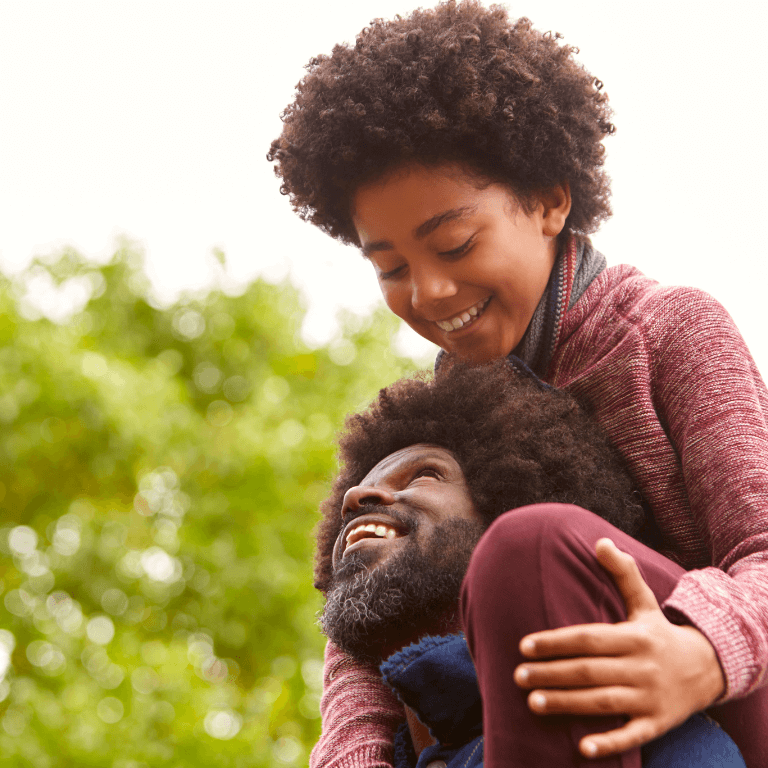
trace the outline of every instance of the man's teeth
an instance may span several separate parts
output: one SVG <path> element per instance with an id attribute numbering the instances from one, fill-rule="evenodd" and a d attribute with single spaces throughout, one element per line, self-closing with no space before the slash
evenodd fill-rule
<path id="1" fill-rule="evenodd" d="M 363 538 L 384 538 L 391 539 L 396 537 L 397 533 L 394 528 L 380 524 L 363 524 L 353 529 L 346 537 L 346 547 Z"/>
<path id="2" fill-rule="evenodd" d="M 459 329 L 463 327 L 471 322 L 481 315 L 491 298 L 487 297 L 455 317 L 448 320 L 435 321 L 439 328 L 447 332 Z"/>

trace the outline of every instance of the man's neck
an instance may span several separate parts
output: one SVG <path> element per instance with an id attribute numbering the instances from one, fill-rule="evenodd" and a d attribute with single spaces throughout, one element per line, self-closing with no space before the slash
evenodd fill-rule
<path id="1" fill-rule="evenodd" d="M 428 729 L 418 718 L 415 712 L 409 707 L 405 705 L 405 710 L 406 718 L 415 752 L 418 758 L 423 749 L 436 743 L 435 739 L 433 738 Z"/>

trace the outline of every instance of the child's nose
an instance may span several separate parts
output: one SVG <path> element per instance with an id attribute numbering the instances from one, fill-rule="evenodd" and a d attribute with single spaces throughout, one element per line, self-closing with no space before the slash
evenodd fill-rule
<path id="1" fill-rule="evenodd" d="M 456 284 L 449 274 L 439 269 L 423 269 L 414 272 L 412 279 L 412 307 L 417 310 L 425 310 L 439 302 L 455 295 L 457 291 Z"/>
<path id="2" fill-rule="evenodd" d="M 372 504 L 389 505 L 393 504 L 395 500 L 394 496 L 389 492 L 383 489 L 371 486 L 354 486 L 345 493 L 341 511 L 342 518 L 345 517 L 348 511 L 355 511 L 362 505 L 368 503 Z"/>

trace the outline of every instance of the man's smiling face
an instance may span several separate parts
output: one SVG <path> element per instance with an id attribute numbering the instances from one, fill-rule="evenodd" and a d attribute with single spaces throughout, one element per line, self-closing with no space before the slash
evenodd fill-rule
<path id="1" fill-rule="evenodd" d="M 451 452 L 438 446 L 418 444 L 394 452 L 378 463 L 358 485 L 347 491 L 342 509 L 342 527 L 333 552 L 333 577 L 321 623 L 326 634 L 345 650 L 363 659 L 380 659 L 424 634 L 444 631 L 453 620 L 457 606 L 460 586 L 472 552 L 486 525 L 475 509 L 460 466 Z"/>
<path id="2" fill-rule="evenodd" d="M 358 552 L 368 567 L 379 564 L 406 546 L 408 538 L 418 535 L 423 541 L 433 529 L 449 520 L 461 519 L 481 522 L 470 496 L 462 470 L 451 451 L 438 446 L 418 444 L 394 452 L 379 462 L 359 484 L 346 492 L 341 512 L 343 526 L 334 548 L 333 561 L 335 571 L 353 553 Z"/>

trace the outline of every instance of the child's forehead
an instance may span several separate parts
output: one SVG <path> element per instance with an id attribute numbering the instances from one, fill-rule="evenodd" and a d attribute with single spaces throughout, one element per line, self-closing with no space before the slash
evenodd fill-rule
<path id="1" fill-rule="evenodd" d="M 457 197 L 473 200 L 477 193 L 483 191 L 496 183 L 494 180 L 458 161 L 447 159 L 443 161 L 427 164 L 413 160 L 404 160 L 380 175 L 359 185 L 351 197 L 351 215 L 355 216 L 362 201 L 367 200 L 376 201 L 388 196 L 399 196 L 405 206 L 409 196 L 421 201 L 432 201 L 436 207 L 455 207 Z M 473 203 L 467 202 L 462 207 L 471 207 Z"/>
<path id="2" fill-rule="evenodd" d="M 361 185 L 352 197 L 350 205 L 350 214 L 357 231 L 359 243 L 366 257 L 377 251 L 392 249 L 388 239 L 393 235 L 407 236 L 415 241 L 422 241 L 445 225 L 459 225 L 488 210 L 498 198 L 506 210 L 510 201 L 517 210 L 517 201 L 513 193 L 507 186 L 491 180 L 479 182 L 477 174 L 468 172 L 463 166 L 453 161 L 434 167 L 426 167 L 417 163 L 407 163 L 376 181 Z"/>

